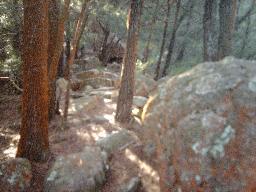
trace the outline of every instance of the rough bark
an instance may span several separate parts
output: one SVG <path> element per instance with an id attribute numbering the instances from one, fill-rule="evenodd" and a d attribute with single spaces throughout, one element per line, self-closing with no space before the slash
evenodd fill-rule
<path id="1" fill-rule="evenodd" d="M 171 4 L 173 3 L 173 0 L 167 0 L 167 9 L 166 16 L 164 22 L 164 28 L 162 40 L 160 51 L 159 57 L 156 65 L 155 76 L 154 80 L 158 80 L 160 75 L 160 69 L 162 58 L 164 51 L 166 40 L 168 26 L 170 15 Z"/>
<path id="2" fill-rule="evenodd" d="M 23 157 L 33 161 L 42 161 L 46 159 L 49 153 L 48 130 L 48 87 L 47 64 L 48 36 L 48 2 L 36 0 L 32 2 L 28 0 L 23 1 L 24 8 L 23 49 L 22 57 L 23 63 L 23 90 L 24 88 L 22 99 L 22 123 L 20 133 L 20 138 L 17 153 L 17 157 Z"/>
<path id="3" fill-rule="evenodd" d="M 116 121 L 123 123 L 126 123 L 130 121 L 131 117 L 131 112 L 132 108 L 134 91 L 135 77 L 135 67 L 137 56 L 137 44 L 139 32 L 140 24 L 140 18 L 142 10 L 143 2 L 143 0 L 131 0 L 131 4 L 129 12 L 127 21 L 128 23 L 128 35 L 127 39 L 125 56 L 123 65 L 122 69 L 121 80 L 121 86 L 119 91 L 119 95 L 117 103 L 116 115 L 115 117 Z"/>
<path id="4" fill-rule="evenodd" d="M 217 4 L 218 3 L 214 0 L 206 0 L 205 3 L 204 7 L 203 26 L 204 34 L 203 38 L 204 44 L 204 48 L 203 55 L 204 61 L 215 61 L 217 57 L 217 48 L 215 44 L 217 36 L 216 38 L 215 26 L 216 24 L 215 17 L 216 13 L 215 11 Z"/>
<path id="5" fill-rule="evenodd" d="M 176 31 L 177 33 L 179 23 L 180 23 L 182 22 L 178 22 L 179 12 L 180 12 L 181 0 L 177 0 L 176 7 L 176 9 L 174 21 L 172 33 L 170 41 L 168 48 L 168 53 L 166 57 L 166 62 L 164 66 L 163 71 L 161 75 L 161 77 L 163 77 L 167 75 L 167 71 L 171 63 L 171 61 L 173 53 L 175 43 L 176 35 Z"/>
<path id="6" fill-rule="evenodd" d="M 59 61 L 61 54 L 63 46 L 64 40 L 64 30 L 65 22 L 68 16 L 69 10 L 70 0 L 65 0 L 63 6 L 61 6 L 59 0 L 49 0 L 49 37 L 48 58 L 48 67 L 49 89 L 49 119 L 53 119 L 55 112 L 57 112 L 56 103 L 56 94 L 55 96 L 56 88 L 56 81 L 58 69 Z"/>
<path id="7" fill-rule="evenodd" d="M 218 48 L 218 58 L 219 60 L 223 58 L 232 54 L 232 37 L 234 29 L 235 20 L 236 16 L 236 6 L 237 0 L 221 0 L 219 6 L 219 18 L 220 16 L 219 23 L 220 27 L 219 31 Z"/>
<path id="8" fill-rule="evenodd" d="M 159 4 L 160 4 L 159 0 L 157 0 L 156 3 L 154 13 L 152 19 L 152 21 L 150 25 L 149 34 L 147 41 L 146 46 L 143 53 L 143 57 L 142 61 L 145 62 L 149 61 L 148 60 L 149 54 L 150 45 L 152 37 L 153 32 L 153 28 L 156 22 L 157 16 L 159 13 Z"/>

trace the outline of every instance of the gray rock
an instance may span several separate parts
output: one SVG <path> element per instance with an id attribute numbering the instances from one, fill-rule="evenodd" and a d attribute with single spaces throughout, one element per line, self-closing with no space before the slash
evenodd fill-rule
<path id="1" fill-rule="evenodd" d="M 105 138 L 98 140 L 96 144 L 101 147 L 102 150 L 106 151 L 108 155 L 109 155 L 118 150 L 124 146 L 134 141 L 134 139 L 132 135 L 127 131 L 126 130 L 122 130 L 115 133 L 111 134 Z"/>
<path id="2" fill-rule="evenodd" d="M 63 156 L 58 156 L 51 169 L 49 170 L 44 183 L 44 192 L 61 192 L 65 191 L 74 192 L 89 192 L 96 191 L 100 190 L 100 188 L 104 183 L 106 179 L 106 155 L 104 155 L 98 147 L 85 147 L 83 152 L 71 154 Z"/>
<path id="3" fill-rule="evenodd" d="M 17 159 L 8 160 L 0 164 L 0 191 L 2 192 L 17 191 L 22 192 L 27 190 L 30 185 L 30 184 L 32 177 L 31 165 L 29 161 L 27 159 L 19 158 L 15 158 Z"/>
<path id="4" fill-rule="evenodd" d="M 148 98 L 141 96 L 134 96 L 133 99 L 133 104 L 137 107 L 139 108 L 143 108 L 146 103 L 148 99 Z"/>
<path id="5" fill-rule="evenodd" d="M 256 61 L 250 61 L 240 60 L 228 57 L 221 61 L 217 62 L 209 62 L 200 64 L 188 71 L 179 75 L 166 78 L 158 87 L 155 93 L 147 103 L 143 110 L 142 121 L 144 132 L 144 151 L 156 164 L 162 164 L 158 168 L 158 172 L 160 176 L 166 183 L 166 187 L 171 185 L 174 191 L 182 189 L 182 191 L 197 191 L 201 190 L 203 185 L 203 191 L 245 191 L 253 191 L 256 186 L 256 170 L 253 165 L 256 165 L 256 101 L 255 87 Z M 167 167 L 171 167 L 174 169 L 176 174 L 169 174 Z M 179 183 L 175 184 L 178 179 Z"/>
<path id="6" fill-rule="evenodd" d="M 141 179 L 138 177 L 133 177 L 130 181 L 121 188 L 122 189 L 117 191 L 119 192 L 134 192 L 138 191 L 141 185 Z"/>

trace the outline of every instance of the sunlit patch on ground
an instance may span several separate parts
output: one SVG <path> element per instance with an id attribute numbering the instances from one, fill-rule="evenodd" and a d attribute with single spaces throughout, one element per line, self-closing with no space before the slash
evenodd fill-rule
<path id="1" fill-rule="evenodd" d="M 125 156 L 131 161 L 139 167 L 142 177 L 143 185 L 146 191 L 149 192 L 160 192 L 160 190 L 158 184 L 159 180 L 159 176 L 157 172 L 149 165 L 145 162 L 141 160 L 138 156 L 129 149 L 126 149 L 125 152 Z"/>

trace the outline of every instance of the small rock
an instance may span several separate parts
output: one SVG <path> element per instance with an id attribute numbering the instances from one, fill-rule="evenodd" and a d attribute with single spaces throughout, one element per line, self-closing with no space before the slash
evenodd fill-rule
<path id="1" fill-rule="evenodd" d="M 30 184 L 32 177 L 31 165 L 29 161 L 26 159 L 21 158 L 18 158 L 10 160 L 4 162 L 0 164 L 0 191 L 2 192 L 17 191 L 22 192 L 27 190 L 30 185 Z"/>
<path id="2" fill-rule="evenodd" d="M 112 154 L 113 152 L 118 150 L 127 144 L 133 141 L 134 139 L 131 134 L 127 131 L 126 130 L 122 130 L 115 133 L 111 134 L 105 138 L 99 140 L 96 144 L 102 148 L 100 149 L 102 149 L 107 152 L 108 155 Z"/>
<path id="3" fill-rule="evenodd" d="M 140 96 L 134 96 L 133 99 L 133 104 L 139 108 L 143 108 L 146 103 L 148 99 L 146 97 Z"/>
<path id="4" fill-rule="evenodd" d="M 120 191 L 123 192 L 134 192 L 138 191 L 141 185 L 141 181 L 139 177 L 136 177 L 132 178 L 125 186 L 124 185 Z"/>

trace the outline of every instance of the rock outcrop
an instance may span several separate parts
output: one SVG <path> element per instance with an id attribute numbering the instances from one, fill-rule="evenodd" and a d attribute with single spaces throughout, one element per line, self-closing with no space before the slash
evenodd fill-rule
<path id="1" fill-rule="evenodd" d="M 0 191 L 3 192 L 7 192 L 12 191 L 17 192 L 15 191 L 24 192 L 22 191 L 26 192 L 30 185 L 32 177 L 31 165 L 29 161 L 27 159 L 19 158 L 15 158 L 17 159 L 8 160 L 0 164 Z"/>
<path id="2" fill-rule="evenodd" d="M 162 191 L 256 191 L 256 93 L 256 62 L 240 60 L 228 57 L 221 61 L 213 63 L 209 62 L 200 64 L 185 73 L 173 77 L 160 84 L 156 93 L 150 98 L 143 110 L 143 125 L 145 133 L 145 150 L 158 166 Z"/>
<path id="3" fill-rule="evenodd" d="M 89 85 L 93 87 L 93 88 L 106 87 L 118 87 L 120 83 L 119 78 L 119 76 L 114 73 L 104 71 L 100 71 L 96 69 L 93 69 L 91 70 L 80 72 L 76 74 L 76 78 L 83 81 L 85 85 Z"/>
<path id="4" fill-rule="evenodd" d="M 61 192 L 65 191 L 74 192 L 85 192 L 98 191 L 104 183 L 106 179 L 106 155 L 97 147 L 86 147 L 83 152 L 66 155 L 57 157 L 57 158 L 53 166 L 49 171 L 46 177 L 44 185 L 44 192 Z"/>

